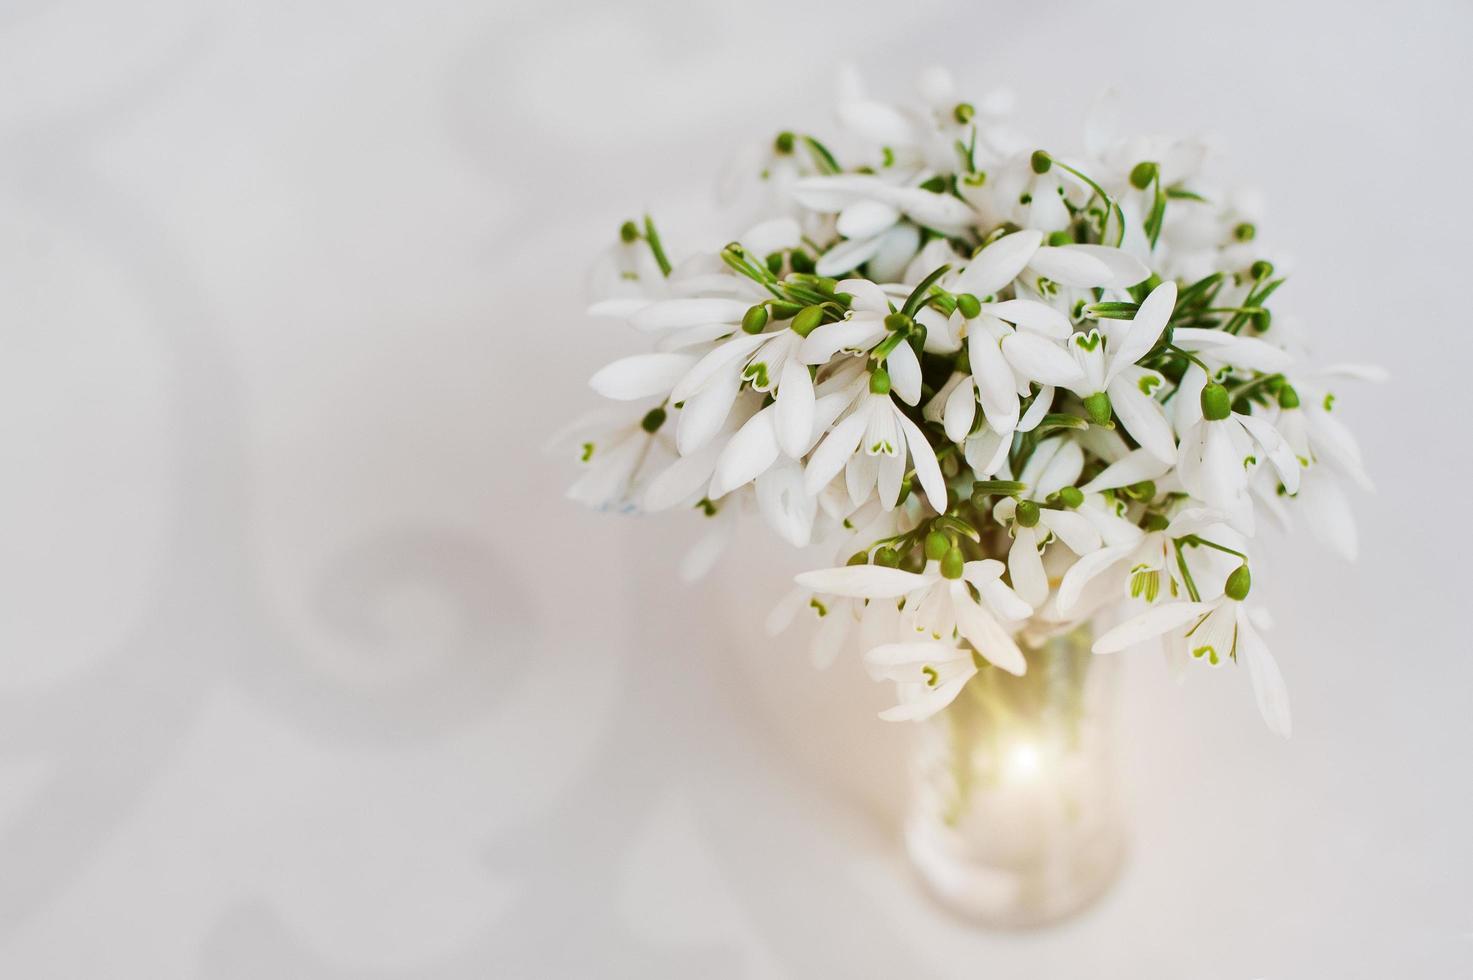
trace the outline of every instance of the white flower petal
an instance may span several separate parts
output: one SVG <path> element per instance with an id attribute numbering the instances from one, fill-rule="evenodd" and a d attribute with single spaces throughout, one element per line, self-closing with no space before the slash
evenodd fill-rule
<path id="1" fill-rule="evenodd" d="M 895 414 L 905 435 L 916 477 L 933 509 L 943 515 L 947 509 L 947 488 L 934 452 L 921 430 L 902 413 L 896 410 Z"/>
<path id="2" fill-rule="evenodd" d="M 1065 339 L 1071 335 L 1073 326 L 1068 316 L 1060 310 L 1041 302 L 1025 299 L 1013 299 L 987 305 L 987 311 L 1003 320 L 1028 329 L 1039 334 L 1056 339 Z"/>
<path id="3" fill-rule="evenodd" d="M 966 439 L 975 420 L 977 404 L 975 383 L 970 376 L 957 375 L 965 379 L 954 385 L 945 402 L 942 417 L 946 435 L 953 443 L 961 443 Z"/>
<path id="4" fill-rule="evenodd" d="M 1261 339 L 1241 336 L 1214 329 L 1178 327 L 1174 329 L 1172 341 L 1175 345 L 1201 354 L 1207 359 L 1221 363 L 1269 373 L 1281 372 L 1292 366 L 1293 358 L 1289 353 Z"/>
<path id="5" fill-rule="evenodd" d="M 817 259 L 815 270 L 818 275 L 832 277 L 851 271 L 871 258 L 879 250 L 884 236 L 878 235 L 871 237 L 844 240 L 831 248 Z"/>
<path id="6" fill-rule="evenodd" d="M 1044 384 L 1036 395 L 1023 416 L 1018 422 L 1017 431 L 1027 433 L 1036 428 L 1051 409 L 1055 394 L 1055 387 Z"/>
<path id="7" fill-rule="evenodd" d="M 814 423 L 816 399 L 811 377 L 807 368 L 790 356 L 785 362 L 781 373 L 775 404 L 775 431 L 782 451 L 792 458 L 799 458 L 807 452 L 811 445 L 811 435 Z"/>
<path id="8" fill-rule="evenodd" d="M 1171 463 L 1162 460 L 1144 447 L 1133 451 L 1108 466 L 1080 489 L 1086 493 L 1091 493 L 1128 486 L 1147 480 L 1155 480 L 1164 476 L 1171 469 Z"/>
<path id="9" fill-rule="evenodd" d="M 1153 348 L 1163 331 L 1173 311 L 1177 293 L 1176 283 L 1168 280 L 1157 286 L 1141 304 L 1133 319 L 1124 323 L 1121 330 L 1115 333 L 1110 354 L 1110 366 L 1106 376 L 1107 383 L 1127 367 L 1132 365 Z"/>
<path id="10" fill-rule="evenodd" d="M 1102 548 L 1082 557 L 1070 567 L 1063 577 L 1057 595 L 1056 604 L 1060 613 L 1067 616 L 1073 613 L 1074 608 L 1085 589 L 1094 579 L 1130 556 L 1137 546 L 1132 543 Z"/>
<path id="11" fill-rule="evenodd" d="M 716 377 L 704 388 L 685 402 L 679 413 L 676 429 L 677 448 L 681 455 L 689 455 L 704 445 L 720 431 L 740 392 L 741 380 L 735 371 Z"/>
<path id="12" fill-rule="evenodd" d="M 1072 551 L 1078 555 L 1084 555 L 1099 549 L 1102 543 L 1099 533 L 1087 518 L 1081 514 L 1074 511 L 1040 508 L 1040 523 L 1051 531 Z"/>
<path id="13" fill-rule="evenodd" d="M 756 497 L 759 511 L 776 534 L 795 547 L 803 548 L 809 544 L 817 507 L 817 499 L 803 492 L 801 468 L 795 463 L 787 462 L 772 467 L 756 479 Z"/>
<path id="14" fill-rule="evenodd" d="M 922 377 L 921 366 L 910 344 L 902 341 L 887 357 L 886 364 L 894 393 L 906 404 L 915 405 L 919 402 L 922 390 Z"/>
<path id="15" fill-rule="evenodd" d="M 887 197 L 888 202 L 896 205 L 913 221 L 920 225 L 948 233 L 959 233 L 970 227 L 977 220 L 977 215 L 969 205 L 955 197 L 918 188 L 902 188 L 891 191 Z"/>
<path id="16" fill-rule="evenodd" d="M 835 226 L 839 234 L 849 239 L 870 238 L 879 235 L 899 220 L 900 212 L 896 207 L 878 200 L 864 199 L 848 205 L 840 212 Z"/>
<path id="17" fill-rule="evenodd" d="M 1093 645 L 1093 653 L 1102 654 L 1117 652 L 1178 629 L 1204 616 L 1214 608 L 1210 603 L 1184 601 L 1159 604 L 1113 628 L 1098 638 Z"/>
<path id="18" fill-rule="evenodd" d="M 867 413 L 859 409 L 843 420 L 827 435 L 814 451 L 805 469 L 804 490 L 811 495 L 816 495 L 825 488 L 842 469 L 854 454 L 864 433 L 868 420 Z"/>
<path id="19" fill-rule="evenodd" d="M 713 323 L 739 323 L 749 307 L 750 303 L 725 298 L 677 298 L 657 301 L 646 306 L 634 313 L 629 320 L 631 325 L 642 331 L 652 331 L 695 326 Z"/>
<path id="20" fill-rule="evenodd" d="M 1043 239 L 1042 233 L 1036 230 L 1028 229 L 1005 235 L 985 247 L 960 274 L 953 290 L 956 293 L 971 293 L 982 299 L 995 294 L 1014 280 L 1037 251 Z"/>
<path id="21" fill-rule="evenodd" d="M 1049 589 L 1048 581 L 1037 545 L 1037 538 L 1034 528 L 1015 527 L 1014 538 L 1008 554 L 1008 567 L 1011 575 L 1013 588 L 1023 600 L 1036 609 L 1047 600 Z"/>
<path id="22" fill-rule="evenodd" d="M 719 375 L 725 373 L 740 380 L 740 362 L 763 344 L 768 338 L 764 335 L 748 335 L 744 334 L 730 339 L 713 349 L 696 362 L 674 386 L 670 393 L 671 401 L 677 403 L 683 402 L 695 395 Z"/>
<path id="23" fill-rule="evenodd" d="M 1076 244 L 1063 247 L 1080 252 L 1100 261 L 1110 269 L 1112 279 L 1099 285 L 1109 289 L 1124 289 L 1141 282 L 1150 277 L 1150 269 L 1136 257 L 1119 248 L 1090 244 Z"/>
<path id="24" fill-rule="evenodd" d="M 1016 371 L 1024 377 L 1042 384 L 1069 387 L 1083 380 L 1083 373 L 1075 360 L 1060 344 L 1042 337 L 1023 332 L 1018 332 L 1002 340 L 1001 348 L 1008 361 Z"/>
<path id="25" fill-rule="evenodd" d="M 1013 675 L 1021 675 L 1025 673 L 1027 666 L 1023 653 L 1012 638 L 989 613 L 974 602 L 963 587 L 953 591 L 958 632 L 988 661 Z"/>
<path id="26" fill-rule="evenodd" d="M 1028 262 L 1028 266 L 1034 271 L 1061 285 L 1083 288 L 1103 286 L 1112 281 L 1115 275 L 1111 267 L 1099 258 L 1070 246 L 1055 247 L 1044 246 L 1039 248 Z M 1041 195 L 1035 194 L 1036 201 Z"/>
<path id="27" fill-rule="evenodd" d="M 604 397 L 617 400 L 634 400 L 668 394 L 673 386 L 690 370 L 697 360 L 694 355 L 670 353 L 651 353 L 626 357 L 615 361 L 596 372 L 588 382 L 593 390 Z"/>
<path id="28" fill-rule="evenodd" d="M 774 427 L 775 411 L 770 407 L 758 412 L 741 427 L 725 446 L 715 464 L 710 493 L 711 499 L 717 499 L 750 482 L 766 471 L 778 458 L 779 448 Z"/>
<path id="29" fill-rule="evenodd" d="M 884 187 L 883 182 L 872 176 L 862 175 L 840 175 L 808 177 L 794 181 L 789 190 L 793 198 L 805 208 L 822 213 L 836 213 L 860 197 L 871 197 Z"/>
<path id="30" fill-rule="evenodd" d="M 895 568 L 869 564 L 822 569 L 800 573 L 796 577 L 797 584 L 816 593 L 870 599 L 896 598 L 930 585 L 934 580 L 928 576 Z"/>
<path id="31" fill-rule="evenodd" d="M 1143 448 L 1162 461 L 1174 461 L 1177 456 L 1177 448 L 1170 424 L 1160 403 L 1143 391 L 1128 373 L 1113 381 L 1108 389 L 1111 405 L 1122 426 Z"/>
<path id="32" fill-rule="evenodd" d="M 711 480 L 718 456 L 718 446 L 708 445 L 699 451 L 687 456 L 680 456 L 647 484 L 640 500 L 642 509 L 651 513 L 662 511 L 689 502 L 698 497 Z"/>
<path id="33" fill-rule="evenodd" d="M 985 417 L 989 425 L 999 433 L 1012 434 L 1018 422 L 1020 406 L 1012 368 L 1003 354 L 996 336 L 984 328 L 985 316 L 975 324 L 968 341 L 969 359 Z"/>
<path id="34" fill-rule="evenodd" d="M 1259 709 L 1270 730 L 1284 738 L 1290 737 L 1292 730 L 1290 703 L 1285 683 L 1276 661 L 1246 615 L 1240 615 L 1238 619 L 1239 631 L 1239 652 L 1247 666 Z"/>
<path id="35" fill-rule="evenodd" d="M 1288 493 L 1292 495 L 1300 490 L 1301 466 L 1292 449 L 1277 430 L 1269 423 L 1254 416 L 1236 414 L 1232 415 L 1263 449 Z"/>

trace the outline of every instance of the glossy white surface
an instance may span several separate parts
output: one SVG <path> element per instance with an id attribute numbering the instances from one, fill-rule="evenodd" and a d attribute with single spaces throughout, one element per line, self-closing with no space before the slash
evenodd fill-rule
<path id="1" fill-rule="evenodd" d="M 0 976 L 25 977 L 814 977 L 1445 978 L 1473 973 L 1472 723 L 1468 642 L 1468 318 L 1470 8 L 1463 3 L 1349 4 L 895 4 L 159 3 L 12 3 L 0 15 Z M 911 58 L 944 61 L 975 88 L 1011 80 L 1045 135 L 1068 142 L 1102 83 L 1123 89 L 1127 123 L 1157 131 L 1210 122 L 1230 151 L 1225 170 L 1266 190 L 1274 235 L 1302 257 L 1282 305 L 1313 316 L 1331 360 L 1381 360 L 1395 380 L 1342 397 L 1382 491 L 1360 500 L 1363 561 L 1349 568 L 1294 539 L 1261 578 L 1278 622 L 1272 636 L 1294 698 L 1296 736 L 1284 745 L 1259 723 L 1246 678 L 1225 671 L 1175 688 L 1152 661 L 1129 665 L 1127 772 L 1136 815 L 1132 860 L 1119 886 L 1088 915 L 1049 933 L 979 934 L 936 912 L 904 869 L 896 834 L 905 732 L 873 719 L 887 694 L 850 662 L 815 676 L 792 639 L 770 644 L 754 626 L 779 590 L 765 537 L 753 535 L 705 587 L 683 590 L 670 571 L 698 519 L 643 523 L 577 512 L 559 496 L 572 468 L 537 453 L 566 399 L 592 405 L 583 379 L 631 340 L 620 328 L 583 319 L 578 271 L 632 212 L 653 208 L 672 243 L 703 224 L 704 202 L 725 148 L 781 126 L 827 126 L 828 71 L 846 57 L 893 91 L 909 83 Z"/>

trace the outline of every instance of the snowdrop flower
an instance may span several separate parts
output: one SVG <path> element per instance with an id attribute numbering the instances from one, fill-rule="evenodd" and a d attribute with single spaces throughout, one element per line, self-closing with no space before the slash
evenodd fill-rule
<path id="1" fill-rule="evenodd" d="M 865 663 L 874 679 L 894 681 L 899 705 L 880 712 L 879 718 L 889 721 L 919 721 L 933 716 L 952 702 L 978 670 L 972 652 L 952 644 L 922 641 L 892 643 L 873 647 L 865 653 Z"/>
<path id="2" fill-rule="evenodd" d="M 1289 700 L 1278 665 L 1251 621 L 1243 604 L 1252 582 L 1246 565 L 1229 575 L 1223 594 L 1214 600 L 1173 602 L 1155 606 L 1100 636 L 1093 646 L 1094 653 L 1106 654 L 1134 647 L 1157 637 L 1165 637 L 1173 647 L 1187 652 L 1192 658 L 1213 666 L 1241 659 L 1246 663 L 1261 713 L 1272 732 L 1287 738 L 1291 731 Z"/>
<path id="3" fill-rule="evenodd" d="M 583 472 L 567 491 L 567 497 L 593 510 L 637 511 L 638 478 L 650 463 L 652 455 L 667 458 L 672 453 L 665 437 L 659 434 L 668 415 L 663 408 L 654 407 L 635 422 L 621 420 L 609 413 L 593 413 L 571 424 L 550 440 L 550 447 L 556 448 L 570 444 L 575 446 Z"/>
<path id="4" fill-rule="evenodd" d="M 845 273 L 869 261 L 874 267 L 871 278 L 881 282 L 895 279 L 913 256 L 920 243 L 921 226 L 945 233 L 963 233 L 976 220 L 971 208 L 959 199 L 920 188 L 894 186 L 879 178 L 867 175 L 811 177 L 796 182 L 792 192 L 801 205 L 818 212 L 837 214 L 836 231 L 846 240 L 824 253 L 817 264 L 817 274 L 829 276 Z"/>
<path id="5" fill-rule="evenodd" d="M 1083 502 L 1083 494 L 1073 486 L 1082 471 L 1083 453 L 1076 441 L 1055 436 L 1040 443 L 1026 464 L 1019 480 L 1026 487 L 1017 497 L 1007 496 L 994 507 L 993 516 L 1009 530 L 1013 540 L 1008 555 L 1008 568 L 1014 588 L 1025 601 L 1036 607 L 1043 605 L 1049 595 L 1049 581 L 1044 569 L 1041 553 L 1050 536 L 1056 537 L 1077 554 L 1084 555 L 1099 548 L 1102 543 L 1099 533 L 1087 518 L 1072 509 Z M 1055 494 L 1061 495 L 1062 507 L 1039 506 Z"/>
<path id="6" fill-rule="evenodd" d="M 1084 379 L 1072 386 L 1096 424 L 1108 425 L 1113 410 L 1124 428 L 1141 446 L 1165 461 L 1176 457 L 1176 445 L 1169 422 L 1153 392 L 1165 382 L 1159 372 L 1138 366 L 1136 362 L 1154 347 L 1170 317 L 1177 291 L 1174 282 L 1163 282 L 1148 295 L 1132 319 L 1109 321 L 1103 336 L 1098 329 L 1072 336 L 1071 348 Z"/>
<path id="7" fill-rule="evenodd" d="M 1205 386 L 1199 400 L 1203 418 L 1183 434 L 1177 462 L 1177 475 L 1185 489 L 1208 506 L 1226 514 L 1234 527 L 1251 537 L 1254 528 L 1252 501 L 1248 494 L 1248 468 L 1257 464 L 1255 453 L 1261 451 L 1272 465 L 1288 493 L 1293 494 L 1299 489 L 1300 466 L 1291 449 L 1274 427 L 1260 418 L 1231 411 L 1227 389 L 1213 381 Z"/>
<path id="8" fill-rule="evenodd" d="M 858 599 L 879 600 L 905 598 L 904 632 L 923 634 L 922 646 L 935 647 L 927 656 L 947 658 L 957 636 L 966 641 L 987 661 L 1015 675 L 1026 672 L 1026 662 L 1020 649 L 999 620 L 1019 620 L 1031 614 L 1032 608 L 1000 581 L 1003 565 L 992 559 L 966 562 L 959 548 L 935 537 L 927 542 L 928 553 L 942 556 L 928 561 L 925 571 L 918 573 L 877 565 L 855 565 L 803 573 L 796 578 L 799 585 L 815 592 Z M 893 665 L 888 651 L 874 654 L 880 661 Z M 942 685 L 937 678 L 927 685 L 932 691 Z M 974 599 L 968 585 L 976 589 L 981 601 Z M 908 656 L 918 651 L 911 649 L 903 663 L 914 663 Z"/>
<path id="9" fill-rule="evenodd" d="M 818 307 L 807 307 L 784 326 L 771 330 L 767 308 L 757 304 L 742 311 L 742 333 L 722 342 L 689 368 L 668 392 L 671 400 L 683 405 L 676 431 L 677 443 L 682 454 L 700 449 L 720 427 L 744 384 L 757 392 L 774 394 L 776 410 L 771 420 L 778 444 L 789 456 L 800 457 L 811 444 L 815 397 L 810 373 L 796 352 L 823 314 Z"/>
<path id="10" fill-rule="evenodd" d="M 890 375 L 882 368 L 870 373 L 867 391 L 860 395 L 850 413 L 832 429 L 810 457 L 804 477 L 805 490 L 814 495 L 844 470 L 851 497 L 859 505 L 878 486 L 881 502 L 887 509 L 895 507 L 906 471 L 905 463 L 908 456 L 929 503 L 940 514 L 947 509 L 947 489 L 933 449 L 923 433 L 892 401 Z"/>
<path id="11" fill-rule="evenodd" d="M 1087 590 L 1098 583 L 1106 585 L 1106 595 L 1126 598 L 1152 604 L 1160 598 L 1178 598 L 1181 586 L 1173 563 L 1175 539 L 1205 531 L 1224 523 L 1224 516 L 1203 508 L 1187 508 L 1168 521 L 1158 516 L 1149 522 L 1144 533 L 1131 540 L 1109 545 L 1083 556 L 1065 574 L 1058 590 L 1058 610 L 1066 616 L 1077 613 L 1079 604 Z"/>

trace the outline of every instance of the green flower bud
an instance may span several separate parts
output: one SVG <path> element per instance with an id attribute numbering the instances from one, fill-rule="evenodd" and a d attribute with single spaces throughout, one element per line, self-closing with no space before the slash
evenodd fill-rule
<path id="1" fill-rule="evenodd" d="M 1148 532 L 1164 531 L 1169 525 L 1169 521 L 1164 514 L 1154 512 L 1150 512 L 1143 516 L 1141 524 L 1142 528 Z"/>
<path id="2" fill-rule="evenodd" d="M 667 416 L 666 410 L 661 407 L 655 407 L 645 414 L 641 421 L 641 428 L 648 433 L 652 434 L 659 430 L 666 420 Z"/>
<path id="3" fill-rule="evenodd" d="M 623 242 L 627 244 L 636 241 L 639 237 L 639 231 L 637 225 L 632 221 L 625 221 L 620 228 L 620 237 Z"/>
<path id="4" fill-rule="evenodd" d="M 869 377 L 869 389 L 872 394 L 883 395 L 889 394 L 891 387 L 891 381 L 887 370 L 882 367 L 876 367 Z"/>
<path id="5" fill-rule="evenodd" d="M 813 305 L 804 308 L 794 316 L 791 325 L 791 329 L 802 337 L 807 337 L 822 321 L 824 312 L 821 306 Z"/>
<path id="6" fill-rule="evenodd" d="M 975 108 L 969 103 L 962 102 L 956 105 L 953 111 L 953 117 L 959 124 L 966 124 L 975 116 Z"/>
<path id="7" fill-rule="evenodd" d="M 1228 598 L 1240 602 L 1244 600 L 1249 593 L 1251 585 L 1251 577 L 1248 565 L 1244 563 L 1230 574 L 1226 582 L 1224 591 Z"/>
<path id="8" fill-rule="evenodd" d="M 1256 260 L 1250 268 L 1250 273 L 1253 279 L 1258 280 L 1266 279 L 1272 275 L 1274 271 L 1274 267 L 1272 263 L 1266 260 Z"/>
<path id="9" fill-rule="evenodd" d="M 874 555 L 874 564 L 885 567 L 894 568 L 898 567 L 900 563 L 900 554 L 893 548 L 887 546 L 877 549 Z"/>
<path id="10" fill-rule="evenodd" d="M 1065 245 L 1074 244 L 1074 237 L 1067 231 L 1060 230 L 1050 233 L 1046 240 L 1047 245 L 1056 247 Z"/>
<path id="11" fill-rule="evenodd" d="M 941 571 L 944 578 L 951 580 L 956 580 L 961 578 L 964 570 L 965 558 L 960 548 L 952 546 L 947 550 L 941 560 Z"/>
<path id="12" fill-rule="evenodd" d="M 1035 150 L 1031 157 L 1031 167 L 1036 174 L 1045 174 L 1051 167 L 1053 162 L 1051 157 L 1046 151 L 1040 150 Z"/>
<path id="13" fill-rule="evenodd" d="M 1145 501 L 1150 501 L 1156 496 L 1157 490 L 1156 484 L 1151 480 L 1144 480 L 1125 488 L 1126 493 L 1130 496 L 1138 500 Z"/>
<path id="14" fill-rule="evenodd" d="M 1142 161 L 1134 166 L 1130 173 L 1129 178 L 1131 185 L 1137 189 L 1144 190 L 1157 178 L 1159 171 L 1158 163 L 1147 161 Z"/>
<path id="15" fill-rule="evenodd" d="M 1252 315 L 1253 323 L 1256 330 L 1260 332 L 1265 332 L 1270 328 L 1272 320 L 1271 312 L 1267 309 L 1263 309 Z"/>
<path id="16" fill-rule="evenodd" d="M 1253 240 L 1256 236 L 1256 228 L 1254 224 L 1248 222 L 1244 222 L 1237 225 L 1233 230 L 1233 236 L 1237 241 L 1244 242 Z"/>
<path id="17" fill-rule="evenodd" d="M 778 154 L 789 154 L 793 151 L 795 143 L 795 134 L 789 131 L 784 131 L 779 133 L 774 142 L 774 148 Z"/>
<path id="18" fill-rule="evenodd" d="M 785 320 L 794 318 L 803 308 L 796 304 L 783 301 L 774 301 L 767 304 L 770 308 L 774 319 L 779 320 Z"/>
<path id="19" fill-rule="evenodd" d="M 1219 421 L 1228 418 L 1231 413 L 1230 397 L 1225 387 L 1215 382 L 1210 382 L 1203 388 L 1200 398 L 1201 409 L 1204 417 L 1210 421 Z"/>
<path id="20" fill-rule="evenodd" d="M 861 551 L 854 554 L 847 560 L 846 565 L 851 566 L 863 565 L 868 564 L 868 556 L 866 552 Z"/>
<path id="21" fill-rule="evenodd" d="M 1081 490 L 1072 486 L 1067 486 L 1058 491 L 1058 497 L 1061 503 L 1071 509 L 1081 506 L 1084 500 L 1084 496 Z"/>
<path id="22" fill-rule="evenodd" d="M 884 324 L 887 330 L 903 334 L 908 334 L 915 324 L 912 318 L 903 313 L 896 312 L 888 315 L 884 318 Z"/>
<path id="23" fill-rule="evenodd" d="M 927 534 L 924 543 L 924 552 L 927 560 L 941 560 L 950 549 L 951 545 L 945 534 L 939 531 L 932 531 Z"/>
<path id="24" fill-rule="evenodd" d="M 768 323 L 769 315 L 765 306 L 759 304 L 753 306 L 746 311 L 742 320 L 742 330 L 749 334 L 756 334 L 761 332 Z"/>
<path id="25" fill-rule="evenodd" d="M 1278 401 L 1281 408 L 1286 409 L 1295 409 L 1300 407 L 1301 402 L 1296 390 L 1290 385 L 1286 383 L 1280 386 L 1278 393 Z"/>
<path id="26" fill-rule="evenodd" d="M 780 252 L 773 252 L 768 255 L 765 260 L 766 269 L 774 276 L 779 275 L 783 267 L 784 257 Z"/>
<path id="27" fill-rule="evenodd" d="M 790 252 L 789 261 L 793 271 L 800 274 L 810 274 L 814 271 L 815 265 L 814 261 L 804 250 L 796 249 Z"/>
<path id="28" fill-rule="evenodd" d="M 966 319 L 973 319 L 980 315 L 981 309 L 981 302 L 976 296 L 970 293 L 963 293 L 956 296 L 957 308 Z"/>
<path id="29" fill-rule="evenodd" d="M 1026 528 L 1031 528 L 1038 525 L 1040 518 L 1040 510 L 1037 504 L 1030 500 L 1022 500 L 1017 503 L 1015 518 L 1019 525 Z"/>
<path id="30" fill-rule="evenodd" d="M 1106 392 L 1097 392 L 1088 396 L 1083 400 L 1085 408 L 1091 421 L 1100 426 L 1109 424 L 1112 412 L 1109 396 Z"/>

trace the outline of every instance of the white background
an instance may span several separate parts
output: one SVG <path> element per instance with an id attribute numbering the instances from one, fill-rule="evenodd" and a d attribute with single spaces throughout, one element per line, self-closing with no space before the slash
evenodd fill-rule
<path id="1" fill-rule="evenodd" d="M 1470 67 L 1473 9 L 1463 3 L 777 3 L 16 3 L 0 10 L 0 974 L 9 977 L 563 977 L 1446 978 L 1473 973 L 1469 591 Z M 1102 904 L 1063 928 L 1014 936 L 974 932 L 935 911 L 908 874 L 895 842 L 907 732 L 873 719 L 887 696 L 850 662 L 814 675 L 795 636 L 769 643 L 755 626 L 795 563 L 756 532 L 705 585 L 682 589 L 671 571 L 700 519 L 642 522 L 580 512 L 560 497 L 573 467 L 538 450 L 564 416 L 593 404 L 584 379 L 634 338 L 582 315 L 582 270 L 625 218 L 652 208 L 674 247 L 702 229 L 711 180 L 728 148 L 786 127 L 825 128 L 835 64 L 856 62 L 878 90 L 903 95 L 920 64 L 948 63 L 968 90 L 1009 83 L 1045 138 L 1067 146 L 1103 85 L 1119 87 L 1132 129 L 1218 133 L 1225 174 L 1265 189 L 1272 235 L 1300 258 L 1279 306 L 1311 317 L 1327 360 L 1379 360 L 1394 381 L 1341 395 L 1381 491 L 1359 500 L 1363 558 L 1347 567 L 1295 537 L 1274 547 L 1264 583 L 1297 722 L 1288 744 L 1262 729 L 1244 676 L 1223 670 L 1176 688 L 1152 660 L 1129 665 L 1124 776 L 1134 802 L 1134 849 L 1127 873 Z"/>

